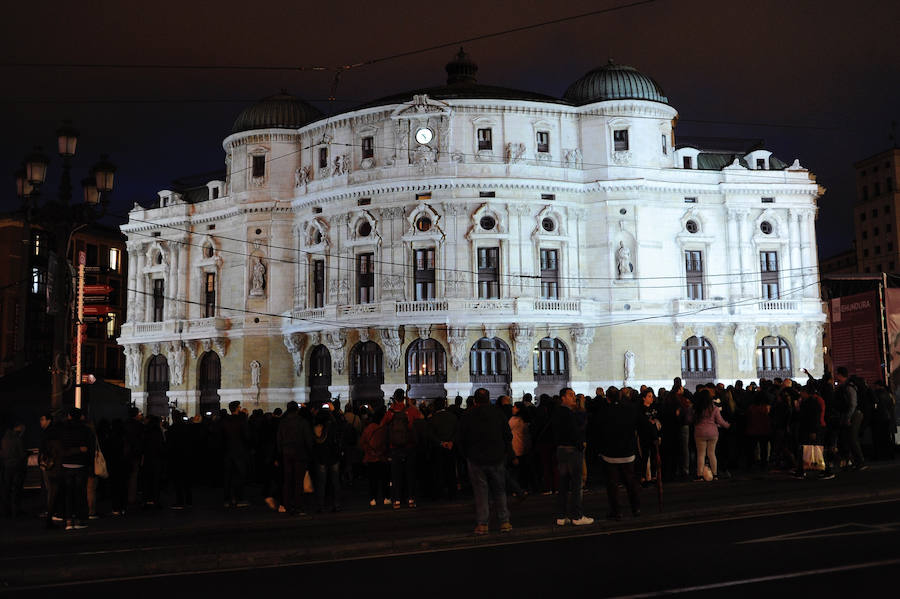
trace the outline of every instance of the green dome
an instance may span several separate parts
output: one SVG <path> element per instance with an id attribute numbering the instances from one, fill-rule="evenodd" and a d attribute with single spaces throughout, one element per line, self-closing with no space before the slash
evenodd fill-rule
<path id="1" fill-rule="evenodd" d="M 232 130 L 232 134 L 251 130 L 275 128 L 280 129 L 297 129 L 324 116 L 319 110 L 297 97 L 283 92 L 263 99 L 243 110 L 235 121 Z"/>
<path id="2" fill-rule="evenodd" d="M 668 99 L 659 85 L 651 77 L 647 76 L 630 66 L 617 64 L 610 59 L 608 64 L 593 70 L 586 74 L 569 86 L 563 97 L 570 102 L 576 105 L 581 105 L 610 100 L 633 99 L 654 101 L 668 104 Z"/>

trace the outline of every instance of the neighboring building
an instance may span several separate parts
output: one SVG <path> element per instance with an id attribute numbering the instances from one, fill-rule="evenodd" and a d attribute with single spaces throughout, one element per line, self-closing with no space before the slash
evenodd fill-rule
<path id="1" fill-rule="evenodd" d="M 585 74 L 559 98 L 476 83 L 476 66 L 462 52 L 447 67 L 448 85 L 394 95 L 327 118 L 300 98 L 280 93 L 243 110 L 224 142 L 226 175 L 201 186 L 185 185 L 161 192 L 154 207 L 135 206 L 126 225 L 130 269 L 129 321 L 121 328 L 133 398 L 151 413 L 164 414 L 172 401 L 192 412 L 213 410 L 235 398 L 263 409 L 332 395 L 368 402 L 403 386 L 414 397 L 469 395 L 479 385 L 497 393 L 556 392 L 565 384 L 589 394 L 599 385 L 648 384 L 667 387 L 676 375 L 689 382 L 797 375 L 803 367 L 820 374 L 823 312 L 819 296 L 815 233 L 816 201 L 823 191 L 797 161 L 788 166 L 758 144 L 676 144 L 674 129 L 678 114 L 655 81 L 632 68 L 611 63 Z"/>
<path id="2" fill-rule="evenodd" d="M 829 275 L 858 273 L 859 269 L 857 259 L 857 251 L 854 242 L 854 247 L 829 257 L 820 260 L 819 266 L 822 277 Z"/>
<path id="3" fill-rule="evenodd" d="M 53 283 L 48 274 L 48 264 L 56 244 L 52 233 L 32 224 L 29 244 L 26 239 L 23 221 L 15 217 L 0 218 L 0 250 L 7 259 L 0 262 L 0 287 L 3 291 L 0 309 L 0 377 L 30 364 L 51 364 L 53 318 L 48 312 L 48 289 Z M 125 318 L 125 281 L 127 277 L 124 236 L 113 228 L 94 226 L 74 232 L 69 260 L 76 264 L 78 251 L 86 251 L 86 284 L 108 285 L 114 289 L 106 301 L 97 305 L 110 306 L 102 315 L 86 316 L 85 338 L 82 345 L 82 371 L 115 384 L 124 384 L 124 354 L 116 341 Z M 75 340 L 74 323 L 69 338 Z M 28 297 L 23 311 L 22 306 L 23 296 Z M 26 322 L 21 327 L 19 319 L 24 317 Z M 19 285 L 23 280 L 28 293 Z M 73 349 L 71 359 L 75 359 Z"/>
<path id="4" fill-rule="evenodd" d="M 857 187 L 857 201 L 854 211 L 854 219 L 858 272 L 867 273 L 896 272 L 900 259 L 900 235 L 897 230 L 900 223 L 897 212 L 900 193 L 897 188 L 897 182 L 900 175 L 900 149 L 894 148 L 855 163 Z"/>

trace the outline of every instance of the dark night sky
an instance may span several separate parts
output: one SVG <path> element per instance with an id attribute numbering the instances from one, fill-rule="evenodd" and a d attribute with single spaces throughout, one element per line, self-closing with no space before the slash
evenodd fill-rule
<path id="1" fill-rule="evenodd" d="M 73 177 L 78 181 L 103 152 L 119 167 L 112 211 L 121 214 L 135 201 L 147 203 L 179 176 L 223 168 L 222 141 L 243 106 L 284 88 L 314 102 L 327 113 L 343 110 L 363 101 L 445 81 L 443 66 L 454 53 L 449 47 L 350 71 L 343 76 L 335 104 L 326 103 L 333 75 L 320 72 L 33 67 L 9 66 L 13 63 L 93 63 L 190 65 L 333 65 L 357 62 L 624 3 L 628 0 L 532 2 L 510 0 L 438 2 L 399 0 L 391 3 L 247 1 L 132 3 L 127 0 L 86 0 L 82 2 L 17 2 L 6 6 L 0 41 L 4 142 L 0 148 L 0 172 L 12 174 L 33 145 L 55 149 L 54 131 L 63 118 L 71 118 L 82 133 Z M 798 158 L 829 191 L 820 202 L 819 240 L 823 256 L 848 248 L 852 236 L 849 221 L 854 193 L 852 163 L 889 147 L 890 121 L 897 119 L 900 3 L 886 0 L 811 0 L 732 2 L 701 0 L 661 0 L 647 5 L 466 44 L 466 49 L 479 65 L 479 82 L 561 95 L 567 85 L 611 56 L 656 78 L 683 119 L 675 134 L 760 138 L 785 162 Z M 18 205 L 10 175 L 0 205 L 4 211 Z M 751 123 L 755 125 L 691 123 L 690 119 Z M 54 159 L 50 176 L 60 168 Z M 44 193 L 56 190 L 52 180 Z"/>

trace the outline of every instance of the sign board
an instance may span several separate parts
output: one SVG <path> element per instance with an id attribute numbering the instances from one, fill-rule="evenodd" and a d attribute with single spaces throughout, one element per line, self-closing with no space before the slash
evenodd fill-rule
<path id="1" fill-rule="evenodd" d="M 887 331 L 888 335 L 888 342 L 890 350 L 890 360 L 889 365 L 891 374 L 900 368 L 900 289 L 893 289 L 889 288 L 885 290 L 886 298 Z"/>
<path id="2" fill-rule="evenodd" d="M 86 252 L 84 251 L 79 251 L 78 259 L 78 263 L 80 267 L 86 265 Z"/>
<path id="3" fill-rule="evenodd" d="M 883 380 L 883 373 L 881 355 L 881 337 L 880 304 L 877 290 L 864 293 L 851 295 L 832 299 L 829 306 L 831 321 L 831 354 L 835 368 L 845 366 L 851 374 L 856 374 L 868 382 Z"/>

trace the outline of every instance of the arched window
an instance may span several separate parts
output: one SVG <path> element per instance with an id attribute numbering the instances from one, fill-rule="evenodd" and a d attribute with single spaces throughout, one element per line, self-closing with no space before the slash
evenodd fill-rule
<path id="1" fill-rule="evenodd" d="M 436 340 L 430 339 L 418 339 L 411 343 L 407 351 L 406 362 L 406 380 L 409 387 L 408 396 L 417 399 L 430 399 L 447 396 L 444 385 L 447 381 L 446 366 L 446 356 L 443 346 Z"/>
<path id="2" fill-rule="evenodd" d="M 534 379 L 537 384 L 535 394 L 539 396 L 545 393 L 551 396 L 558 393 L 562 387 L 568 386 L 569 380 L 569 369 L 567 349 L 564 343 L 556 338 L 545 337 L 539 341 L 533 352 L 533 367 Z"/>
<path id="3" fill-rule="evenodd" d="M 358 342 L 350 351 L 350 365 L 349 380 L 351 387 L 351 399 L 356 403 L 375 401 L 383 396 L 381 386 L 384 382 L 383 359 L 383 353 L 380 347 L 374 341 Z"/>
<path id="4" fill-rule="evenodd" d="M 215 413 L 219 411 L 220 407 L 220 397 L 218 392 L 221 386 L 221 364 L 218 355 L 212 351 L 207 351 L 201 358 L 198 371 L 198 384 L 200 393 L 198 403 L 198 410 L 200 414 Z"/>
<path id="5" fill-rule="evenodd" d="M 308 369 L 308 382 L 310 389 L 309 401 L 314 402 L 320 402 L 328 399 L 329 395 L 328 388 L 332 383 L 331 360 L 330 353 L 326 347 L 320 344 L 313 348 L 310 355 Z"/>
<path id="6" fill-rule="evenodd" d="M 510 352 L 508 346 L 500 338 L 482 338 L 473 345 L 470 352 L 470 380 L 477 387 L 484 387 L 490 392 L 493 399 L 500 394 L 509 394 L 510 370 Z"/>
<path id="7" fill-rule="evenodd" d="M 684 381 L 688 381 L 695 384 L 711 382 L 717 378 L 714 348 L 707 338 L 703 337 L 692 336 L 685 341 L 681 350 L 681 376 Z M 685 382 L 685 387 L 690 388 L 693 386 Z"/>
<path id="8" fill-rule="evenodd" d="M 156 355 L 150 361 L 147 368 L 146 388 L 147 392 L 147 414 L 151 416 L 156 416 L 163 418 L 168 417 L 168 403 L 167 392 L 169 389 L 169 371 L 166 358 L 162 355 Z"/>
<path id="9" fill-rule="evenodd" d="M 787 378 L 792 377 L 792 359 L 790 347 L 782 337 L 766 336 L 760 342 L 757 348 L 757 376 L 762 379 Z"/>

